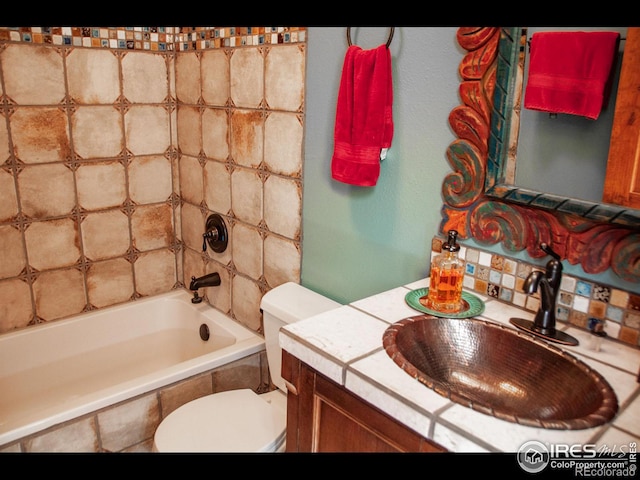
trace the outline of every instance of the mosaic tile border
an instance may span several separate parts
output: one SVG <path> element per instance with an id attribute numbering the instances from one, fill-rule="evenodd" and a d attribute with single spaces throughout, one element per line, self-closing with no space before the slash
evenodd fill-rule
<path id="1" fill-rule="evenodd" d="M 51 45 L 153 51 L 161 52 L 172 51 L 194 51 L 215 48 L 229 48 L 243 46 L 257 46 L 265 44 L 280 44 L 301 43 L 306 41 L 306 27 L 270 27 L 129 27 L 62 27 L 0 27 L 0 41 L 9 41 Z"/>
<path id="2" fill-rule="evenodd" d="M 586 330 L 596 322 L 604 322 L 604 330 L 610 337 L 635 347 L 640 347 L 640 295 L 616 288 L 563 273 L 556 309 L 556 320 Z M 508 304 L 533 312 L 538 310 L 540 299 L 539 294 L 526 295 L 522 288 L 524 281 L 533 270 L 545 270 L 542 267 L 476 248 L 467 247 L 461 244 L 460 256 L 466 261 L 465 267 L 464 288 L 495 298 Z M 433 238 L 431 247 L 432 257 L 440 253 L 442 245 L 447 239 L 437 236 Z"/>

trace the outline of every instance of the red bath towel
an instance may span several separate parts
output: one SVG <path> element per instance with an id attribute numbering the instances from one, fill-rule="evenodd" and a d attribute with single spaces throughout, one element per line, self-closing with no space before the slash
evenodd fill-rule
<path id="1" fill-rule="evenodd" d="M 532 35 L 530 46 L 530 63 L 524 102 L 525 108 L 553 113 L 563 113 L 583 116 L 593 120 L 597 119 L 607 99 L 612 69 L 617 51 L 620 36 L 618 32 L 596 31 L 591 32 L 575 31 L 573 32 L 538 32 Z"/>
<path id="2" fill-rule="evenodd" d="M 374 49 L 365 50 L 355 45 L 350 46 L 346 53 L 338 95 L 334 135 L 334 149 L 331 166 L 333 179 L 349 184 L 360 186 L 375 186 L 380 173 L 380 162 L 386 154 L 386 149 L 390 147 L 393 134 L 392 103 L 393 98 L 391 60 L 390 50 L 384 44 Z"/>

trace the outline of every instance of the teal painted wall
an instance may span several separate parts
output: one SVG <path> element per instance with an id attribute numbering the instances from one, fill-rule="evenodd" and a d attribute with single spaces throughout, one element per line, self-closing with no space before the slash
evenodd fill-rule
<path id="1" fill-rule="evenodd" d="M 459 84 L 458 67 L 464 53 L 456 41 L 456 27 L 396 27 L 391 47 L 394 87 L 394 139 L 386 160 L 382 164 L 380 179 L 375 187 L 354 187 L 331 180 L 330 165 L 333 149 L 333 133 L 338 87 L 347 44 L 345 27 L 311 27 L 308 31 L 304 184 L 303 191 L 303 234 L 301 283 L 340 302 L 347 303 L 425 277 L 429 271 L 431 238 L 437 233 L 441 219 L 441 184 L 450 167 L 446 159 L 446 149 L 455 137 L 448 124 L 449 112 L 459 104 L 458 88 Z M 640 294 L 639 285 L 622 281 L 610 271 L 597 275 L 585 274 L 581 267 L 563 262 L 566 273 Z M 353 27 L 352 42 L 366 49 L 374 48 L 387 41 L 388 29 L 383 27 Z M 463 244 L 543 266 L 549 258 L 533 259 L 524 252 L 508 252 L 500 245 L 482 245 L 472 240 L 464 240 Z"/>
<path id="2" fill-rule="evenodd" d="M 311 27 L 308 32 L 304 181 L 303 194 L 303 239 L 301 283 L 344 304 L 424 277 L 429 271 L 431 240 L 440 223 L 441 185 L 444 177 L 450 170 L 445 153 L 448 145 L 456 139 L 448 124 L 448 113 L 459 104 L 458 87 L 459 83 L 458 66 L 464 52 L 456 43 L 456 27 L 396 27 L 391 47 L 394 89 L 394 138 L 386 159 L 382 163 L 380 177 L 375 187 L 354 187 L 331 179 L 330 166 L 333 150 L 333 133 L 337 96 L 344 57 L 347 48 L 346 27 Z M 354 27 L 351 31 L 352 42 L 367 50 L 387 42 L 388 29 L 383 27 Z"/>

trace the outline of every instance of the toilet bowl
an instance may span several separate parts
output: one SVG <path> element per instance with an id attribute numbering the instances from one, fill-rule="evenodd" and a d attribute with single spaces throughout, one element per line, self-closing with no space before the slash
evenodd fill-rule
<path id="1" fill-rule="evenodd" d="M 272 383 L 279 388 L 259 395 L 250 389 L 241 389 L 215 393 L 198 398 L 183 405 L 172 412 L 162 421 L 155 432 L 153 450 L 159 452 L 273 452 L 284 451 L 286 436 L 286 385 L 281 376 L 281 350 L 278 340 L 279 330 L 283 326 L 337 307 L 341 305 L 294 282 L 288 282 L 273 289 L 264 295 L 261 302 L 263 314 L 265 345 Z"/>
<path id="2" fill-rule="evenodd" d="M 279 390 L 259 395 L 248 389 L 239 389 L 208 395 L 189 402 L 175 410 L 163 420 L 156 431 L 154 438 L 154 451 L 161 452 L 269 452 L 280 451 L 284 449 L 286 433 L 286 395 Z"/>

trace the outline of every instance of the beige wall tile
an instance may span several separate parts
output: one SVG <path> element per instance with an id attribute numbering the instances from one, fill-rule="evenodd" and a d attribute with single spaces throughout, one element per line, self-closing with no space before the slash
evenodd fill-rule
<path id="1" fill-rule="evenodd" d="M 33 285 L 34 294 L 36 305 L 36 311 L 39 317 L 47 321 L 53 320 L 80 313 L 82 312 L 86 305 L 86 300 L 84 284 L 82 273 L 76 269 L 65 269 L 40 273 Z"/>
<path id="2" fill-rule="evenodd" d="M 191 277 L 201 277 L 205 272 L 205 265 L 198 250 L 191 249 L 187 248 L 183 252 L 182 260 L 183 264 L 183 276 L 182 280 L 188 290 Z"/>
<path id="3" fill-rule="evenodd" d="M 168 70 L 169 86 L 171 98 L 175 101 L 177 99 L 176 94 L 176 55 L 171 55 L 167 58 Z M 175 145 L 178 144 L 172 138 L 172 144 Z"/>
<path id="4" fill-rule="evenodd" d="M 0 332 L 6 332 L 14 329 L 26 327 L 33 318 L 33 312 L 30 289 L 26 282 L 16 279 L 10 279 L 8 280 L 0 281 Z"/>
<path id="5" fill-rule="evenodd" d="M 15 443 L 7 445 L 4 446 L 0 448 L 0 453 L 22 453 L 23 451 L 22 452 L 21 446 L 19 442 L 15 442 Z"/>
<path id="6" fill-rule="evenodd" d="M 305 77 L 305 57 L 302 45 L 286 45 L 286 46 L 269 47 L 265 62 L 265 97 L 267 105 L 273 110 L 299 111 L 303 108 Z"/>
<path id="7" fill-rule="evenodd" d="M 103 449 L 110 452 L 116 452 L 152 437 L 161 419 L 156 393 L 143 396 L 134 401 L 125 403 L 98 413 L 98 420 L 100 427 L 101 440 Z"/>
<path id="8" fill-rule="evenodd" d="M 127 52 L 122 61 L 123 89 L 123 95 L 129 102 L 136 103 L 163 103 L 169 94 L 169 80 L 167 68 L 166 56 L 161 54 L 154 54 L 146 52 Z"/>
<path id="9" fill-rule="evenodd" d="M 264 160 L 270 171 L 284 175 L 300 177 L 302 168 L 303 127 L 300 120 L 296 114 L 277 112 L 271 112 L 265 122 L 265 151 Z"/>
<path id="10" fill-rule="evenodd" d="M 86 163 L 81 165 L 76 172 L 76 176 L 79 206 L 87 210 L 94 210 L 121 206 L 125 202 L 127 189 L 126 185 L 125 170 L 122 164 L 116 161 L 105 161 L 107 162 Z"/>
<path id="11" fill-rule="evenodd" d="M 162 418 L 166 418 L 169 414 L 179 407 L 188 402 L 213 393 L 212 376 L 210 372 L 205 374 L 196 376 L 169 387 L 161 390 L 159 394 L 162 414 Z"/>
<path id="12" fill-rule="evenodd" d="M 0 192 L 2 192 L 2 200 L 0 203 L 0 222 L 8 221 L 14 218 L 18 214 L 17 198 L 14 179 L 12 174 L 0 168 Z"/>
<path id="13" fill-rule="evenodd" d="M 155 439 L 152 438 L 126 448 L 119 451 L 122 453 L 153 453 L 154 440 Z"/>
<path id="14" fill-rule="evenodd" d="M 169 159 L 159 155 L 150 155 L 152 156 L 133 157 L 128 167 L 129 183 L 129 193 L 131 200 L 139 204 L 163 202 L 168 200 L 172 192 L 172 182 L 171 163 Z"/>
<path id="15" fill-rule="evenodd" d="M 232 310 L 235 319 L 247 327 L 255 331 L 259 331 L 261 327 L 260 301 L 263 295 L 256 283 L 240 275 L 235 275 L 232 280 Z"/>
<path id="16" fill-rule="evenodd" d="M 177 248 L 172 252 L 175 256 L 176 261 L 175 270 L 175 280 L 174 284 L 177 288 L 183 281 L 184 275 L 184 271 L 182 257 L 182 248 Z"/>
<path id="17" fill-rule="evenodd" d="M 29 164 L 49 162 L 65 161 L 70 156 L 71 150 L 69 136 L 68 120 L 65 112 L 56 107 L 30 107 L 28 108 L 16 108 L 10 119 L 12 140 L 16 157 L 25 163 Z"/>
<path id="18" fill-rule="evenodd" d="M 238 164 L 243 166 L 257 168 L 261 163 L 263 159 L 264 123 L 261 112 L 257 111 L 239 110 L 232 111 L 231 126 L 231 154 L 234 161 Z"/>
<path id="19" fill-rule="evenodd" d="M 256 170 L 238 168 L 233 171 L 231 178 L 232 198 L 232 209 L 236 217 L 255 226 L 259 224 L 262 219 L 262 182 Z"/>
<path id="20" fill-rule="evenodd" d="M 197 104 L 200 97 L 200 63 L 196 52 L 190 52 L 177 55 L 175 64 L 176 78 L 176 95 L 179 102 L 193 105 Z"/>
<path id="21" fill-rule="evenodd" d="M 226 110 L 220 109 L 207 109 L 203 111 L 202 120 L 202 147 L 205 154 L 208 158 L 224 161 L 229 157 L 229 118 Z"/>
<path id="22" fill-rule="evenodd" d="M 7 44 L 5 50 L 0 53 L 6 95 L 19 105 L 29 105 L 58 104 L 64 100 L 65 94 L 65 87 L 63 65 L 61 53 L 47 46 L 37 46 L 22 44 Z"/>
<path id="23" fill-rule="evenodd" d="M 172 181 L 173 193 L 176 195 L 181 195 L 180 187 L 179 168 L 179 157 L 176 155 L 171 158 L 172 177 Z"/>
<path id="24" fill-rule="evenodd" d="M 52 453 L 57 452 L 79 453 L 86 452 L 84 453 L 99 452 L 99 447 L 97 433 L 97 427 L 95 421 L 95 417 L 89 417 L 55 429 L 49 432 L 26 441 L 25 444 L 25 452 L 32 452 Z"/>
<path id="25" fill-rule="evenodd" d="M 74 146 L 74 150 L 81 158 L 87 159 L 113 157 L 119 155 L 123 150 L 122 121 L 122 114 L 112 106 L 81 106 L 76 109 L 71 118 Z"/>
<path id="26" fill-rule="evenodd" d="M 178 144 L 178 108 L 173 108 L 170 113 L 170 134 L 171 138 L 170 138 L 172 150 L 173 149 L 177 148 Z"/>
<path id="27" fill-rule="evenodd" d="M 177 241 L 182 241 L 182 207 L 180 203 L 178 203 L 173 207 L 174 213 L 174 232 Z"/>
<path id="28" fill-rule="evenodd" d="M 80 256 L 78 230 L 75 220 L 69 219 L 56 219 L 52 220 L 32 222 L 25 232 L 26 247 L 29 254 L 29 262 L 31 266 L 39 270 L 66 267 L 73 265 L 78 261 Z"/>
<path id="29" fill-rule="evenodd" d="M 100 308 L 130 300 L 134 292 L 132 266 L 128 261 L 122 258 L 92 263 L 87 272 L 87 285 L 89 301 L 95 307 Z"/>
<path id="30" fill-rule="evenodd" d="M 203 169 L 197 158 L 190 156 L 182 155 L 179 161 L 180 191 L 183 199 L 193 204 L 198 205 L 202 202 L 204 197 L 203 192 L 203 185 L 204 181 L 203 176 Z"/>
<path id="31" fill-rule="evenodd" d="M 302 239 L 300 229 L 301 225 L 302 205 L 302 186 L 294 180 L 273 175 L 269 175 L 264 184 L 264 219 L 270 231 L 280 234 L 291 239 L 298 240 Z"/>
<path id="32" fill-rule="evenodd" d="M 170 116 L 167 110 L 162 106 L 134 105 L 129 108 L 125 115 L 126 143 L 127 149 L 135 155 L 160 154 L 164 154 L 170 146 Z"/>
<path id="33" fill-rule="evenodd" d="M 0 114 L 0 164 L 2 164 L 8 159 L 10 154 L 8 129 L 6 122 L 6 118 L 4 114 Z"/>
<path id="34" fill-rule="evenodd" d="M 264 94 L 264 60 L 262 56 L 261 49 L 253 48 L 247 49 L 237 49 L 233 51 L 230 61 L 230 90 L 231 98 L 235 106 L 240 107 L 256 108 L 260 106 L 263 100 Z"/>
<path id="35" fill-rule="evenodd" d="M 171 250 L 165 249 L 141 253 L 134 264 L 135 281 L 137 293 L 144 296 L 154 295 L 169 291 L 173 288 L 177 280 L 176 263 L 176 256 Z"/>
<path id="36" fill-rule="evenodd" d="M 23 213 L 30 218 L 39 219 L 56 216 L 62 216 L 71 213 L 76 204 L 74 180 L 73 172 L 63 164 L 47 164 L 45 165 L 37 165 L 25 166 L 18 176 L 18 186 L 21 197 L 21 204 Z"/>
<path id="37" fill-rule="evenodd" d="M 91 261 L 101 260 L 115 257 L 125 255 L 130 247 L 129 220 L 126 214 L 118 210 L 111 210 L 111 211 L 92 213 L 87 214 L 81 224 L 81 232 L 85 256 Z"/>
<path id="38" fill-rule="evenodd" d="M 231 276 L 228 270 L 224 268 L 219 264 L 215 262 L 209 262 L 205 268 L 206 273 L 218 272 L 221 279 L 221 284 L 218 286 L 204 289 L 209 303 L 222 312 L 229 315 L 231 311 Z"/>
<path id="39" fill-rule="evenodd" d="M 4 226 L 0 226 L 0 278 L 7 278 L 20 275 L 27 264 L 24 249 L 23 235 L 19 230 L 11 226 L 8 225 Z"/>
<path id="40" fill-rule="evenodd" d="M 171 246 L 173 235 L 173 214 L 171 206 L 167 204 L 158 205 L 140 206 L 136 208 L 131 217 L 132 237 L 132 243 L 140 252 Z"/>
<path id="41" fill-rule="evenodd" d="M 186 246 L 198 252 L 202 252 L 203 237 L 205 226 L 205 220 L 199 208 L 196 207 L 188 203 L 185 203 L 182 208 L 182 237 Z"/>
<path id="42" fill-rule="evenodd" d="M 228 56 L 224 50 L 220 49 L 212 49 L 203 51 L 201 59 L 202 79 L 202 96 L 206 105 L 225 106 L 229 99 L 230 82 L 229 61 Z"/>
<path id="43" fill-rule="evenodd" d="M 270 287 L 275 287 L 286 282 L 291 281 L 298 283 L 300 282 L 301 253 L 299 245 L 292 241 L 281 238 L 274 235 L 268 235 L 264 241 L 265 262 L 264 269 L 265 278 Z"/>
<path id="44" fill-rule="evenodd" d="M 257 229 L 249 227 L 241 223 L 237 223 L 233 228 L 232 232 L 233 238 L 232 251 L 234 264 L 238 272 L 248 276 L 257 281 L 262 276 L 262 267 L 263 257 L 262 240 Z"/>
<path id="45" fill-rule="evenodd" d="M 202 148 L 202 140 L 201 115 L 199 109 L 195 107 L 183 106 L 179 106 L 177 114 L 178 134 L 178 146 L 182 154 L 198 157 Z"/>
<path id="46" fill-rule="evenodd" d="M 116 101 L 120 94 L 119 67 L 118 60 L 114 51 L 106 50 L 80 49 L 72 49 L 66 59 L 69 94 L 74 101 L 80 104 L 110 104 Z"/>
<path id="47" fill-rule="evenodd" d="M 261 352 L 238 360 L 222 366 L 216 369 L 212 372 L 214 392 L 218 392 L 246 388 L 251 389 L 255 391 L 261 384 L 262 380 L 267 381 L 267 377 L 262 373 L 262 365 L 263 361 Z"/>
<path id="48" fill-rule="evenodd" d="M 204 169 L 204 200 L 208 208 L 214 212 L 222 214 L 228 214 L 231 208 L 231 175 L 226 165 L 216 161 L 206 161 Z"/>

